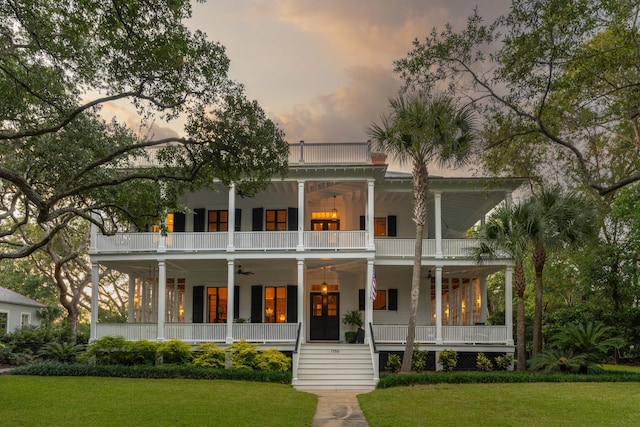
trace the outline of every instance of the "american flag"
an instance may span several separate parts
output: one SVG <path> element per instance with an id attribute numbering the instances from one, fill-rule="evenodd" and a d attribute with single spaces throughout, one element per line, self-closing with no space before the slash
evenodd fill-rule
<path id="1" fill-rule="evenodd" d="M 371 293 L 371 299 L 374 300 L 376 299 L 377 295 L 377 286 L 376 273 L 375 266 L 373 266 L 372 284 Z"/>

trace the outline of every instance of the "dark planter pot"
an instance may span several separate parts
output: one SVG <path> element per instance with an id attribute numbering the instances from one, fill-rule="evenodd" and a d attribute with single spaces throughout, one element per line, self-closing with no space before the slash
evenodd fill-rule
<path id="1" fill-rule="evenodd" d="M 357 332 L 355 331 L 349 331 L 345 332 L 345 341 L 348 343 L 356 343 L 357 339 Z"/>
<path id="2" fill-rule="evenodd" d="M 356 342 L 359 343 L 364 343 L 365 331 L 363 328 L 358 328 L 357 334 L 356 337 Z"/>

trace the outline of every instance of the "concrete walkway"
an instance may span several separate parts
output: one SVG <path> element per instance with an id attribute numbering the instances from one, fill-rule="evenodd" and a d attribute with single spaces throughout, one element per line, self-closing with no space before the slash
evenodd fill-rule
<path id="1" fill-rule="evenodd" d="M 318 403 L 311 427 L 367 427 L 369 426 L 359 406 L 357 395 L 363 393 L 363 391 L 353 390 L 308 390 L 318 396 Z"/>

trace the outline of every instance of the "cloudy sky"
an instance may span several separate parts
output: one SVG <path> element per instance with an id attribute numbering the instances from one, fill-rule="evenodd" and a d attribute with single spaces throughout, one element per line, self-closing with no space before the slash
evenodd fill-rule
<path id="1" fill-rule="evenodd" d="M 367 140 L 366 128 L 386 110 L 389 98 L 395 95 L 401 84 L 393 72 L 393 61 L 404 57 L 411 49 L 411 41 L 416 38 L 422 40 L 435 27 L 442 29 L 447 22 L 460 29 L 476 5 L 481 15 L 490 19 L 507 11 L 510 2 L 506 0 L 337 0 L 210 0 L 203 4 L 194 3 L 193 16 L 189 26 L 205 31 L 209 38 L 225 45 L 231 64 L 231 76 L 244 84 L 250 97 L 258 100 L 268 114 L 285 131 L 287 142 L 353 142 Z"/>

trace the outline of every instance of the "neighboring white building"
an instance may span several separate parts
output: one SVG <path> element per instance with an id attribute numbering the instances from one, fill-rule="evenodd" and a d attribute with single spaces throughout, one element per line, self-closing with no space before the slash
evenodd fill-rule
<path id="1" fill-rule="evenodd" d="M 17 329 L 28 326 L 36 326 L 40 325 L 40 319 L 39 310 L 46 307 L 46 305 L 25 296 L 14 291 L 0 287 L 0 334 L 13 332 Z"/>
<path id="2" fill-rule="evenodd" d="M 192 213 L 171 213 L 167 218 L 168 233 L 119 233 L 113 236 L 100 235 L 94 226 L 90 254 L 93 265 L 93 289 L 98 288 L 98 266 L 102 264 L 129 275 L 129 318 L 126 324 L 98 324 L 96 292 L 92 302 L 91 339 L 118 334 L 130 339 L 165 340 L 175 338 L 191 343 L 217 342 L 223 345 L 243 339 L 294 352 L 294 378 L 297 378 L 297 354 L 319 343 L 340 344 L 348 327 L 341 322 L 344 313 L 360 309 L 365 325 L 365 346 L 373 361 L 374 379 L 389 353 L 403 350 L 409 312 L 415 229 L 413 221 L 412 180 L 410 174 L 387 171 L 387 164 L 373 157 L 368 143 L 316 144 L 290 144 L 288 177 L 274 177 L 268 189 L 251 198 L 238 195 L 236 189 L 212 182 L 212 189 L 184 195 L 181 201 Z M 437 354 L 440 350 L 454 348 L 461 354 L 513 354 L 511 259 L 491 260 L 479 265 L 470 257 L 469 249 L 478 243 L 465 234 L 500 203 L 510 203 L 511 193 L 524 183 L 518 179 L 444 178 L 431 176 L 429 216 L 422 245 L 422 283 L 416 339 L 422 349 Z M 506 269 L 506 325 L 487 325 L 487 275 Z M 371 299 L 374 276 L 377 287 L 377 299 Z"/>

